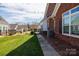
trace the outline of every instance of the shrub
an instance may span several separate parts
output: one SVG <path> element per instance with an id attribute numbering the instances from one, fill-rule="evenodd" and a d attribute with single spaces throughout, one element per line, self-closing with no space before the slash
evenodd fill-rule
<path id="1" fill-rule="evenodd" d="M 32 30 L 30 34 L 32 35 L 36 35 L 37 34 L 33 31 Z"/>
<path id="2" fill-rule="evenodd" d="M 34 33 L 34 31 L 30 31 L 32 32 L 29 34 L 33 35 Z"/>

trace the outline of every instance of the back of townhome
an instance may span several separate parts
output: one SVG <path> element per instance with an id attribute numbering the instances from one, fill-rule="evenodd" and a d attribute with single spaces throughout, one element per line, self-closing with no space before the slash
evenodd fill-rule
<path id="1" fill-rule="evenodd" d="M 79 3 L 48 3 L 47 5 L 45 14 L 44 19 L 42 22 L 46 21 L 47 23 L 47 34 L 46 35 L 50 37 L 54 37 L 53 36 L 58 39 L 61 40 L 63 40 L 63 42 L 66 42 L 74 46 L 79 46 Z"/>

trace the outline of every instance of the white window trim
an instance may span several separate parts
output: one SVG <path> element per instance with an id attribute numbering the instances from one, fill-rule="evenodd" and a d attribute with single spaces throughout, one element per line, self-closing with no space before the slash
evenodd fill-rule
<path id="1" fill-rule="evenodd" d="M 52 17 L 54 17 L 56 14 L 61 4 L 62 3 L 56 3 L 55 7 L 51 16 Z"/>
<path id="2" fill-rule="evenodd" d="M 71 34 L 71 16 L 76 14 L 79 13 L 79 11 L 75 12 L 72 14 L 71 15 L 71 10 L 76 8 L 79 7 L 79 5 L 73 8 L 72 9 L 68 10 L 62 14 L 62 35 L 71 36 L 72 37 L 79 38 L 79 35 Z M 64 33 L 63 24 L 64 26 L 63 21 L 64 16 L 63 18 L 64 13 L 68 12 L 69 11 L 69 20 L 70 18 L 69 23 L 69 33 L 67 34 L 68 33 Z M 66 17 L 66 16 L 65 15 L 65 17 Z"/>
<path id="3" fill-rule="evenodd" d="M 78 25 L 78 29 L 79 31 L 79 27 Z"/>

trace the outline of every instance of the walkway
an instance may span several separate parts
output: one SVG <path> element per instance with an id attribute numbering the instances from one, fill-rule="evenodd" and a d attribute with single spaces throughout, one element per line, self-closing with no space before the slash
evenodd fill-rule
<path id="1" fill-rule="evenodd" d="M 43 51 L 44 56 L 59 56 L 59 55 L 53 47 L 51 47 L 51 45 L 46 41 L 42 35 L 37 35 L 39 41 L 42 49 Z"/>

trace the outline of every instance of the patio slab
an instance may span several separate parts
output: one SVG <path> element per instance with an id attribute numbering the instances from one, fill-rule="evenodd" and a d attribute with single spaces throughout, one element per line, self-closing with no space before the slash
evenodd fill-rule
<path id="1" fill-rule="evenodd" d="M 37 36 L 40 43 L 41 47 L 43 51 L 44 56 L 59 56 L 59 55 L 55 49 L 46 41 L 48 40 L 44 40 L 46 39 L 41 35 L 38 34 Z"/>

